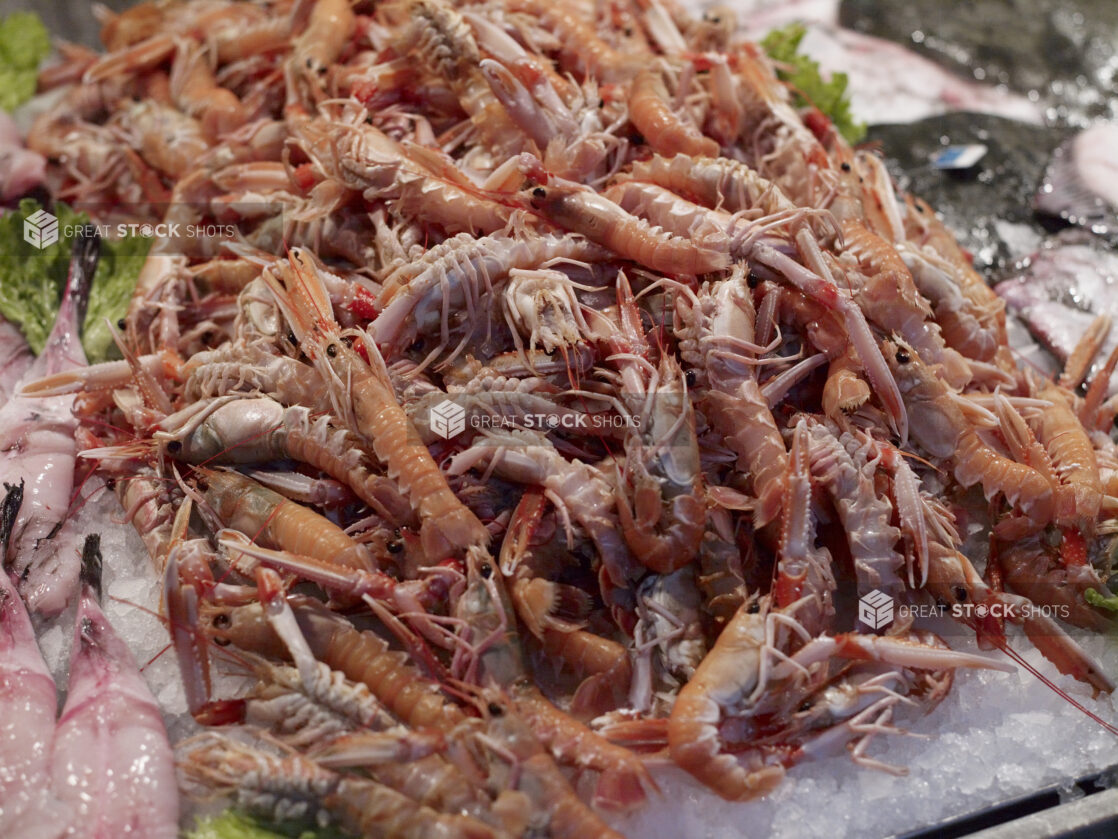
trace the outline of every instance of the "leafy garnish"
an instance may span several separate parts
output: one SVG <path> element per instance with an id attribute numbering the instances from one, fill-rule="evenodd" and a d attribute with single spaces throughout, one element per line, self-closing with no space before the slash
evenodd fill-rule
<path id="1" fill-rule="evenodd" d="M 0 21 L 0 109 L 11 111 L 34 96 L 36 90 L 38 66 L 51 50 L 47 29 L 36 14 L 29 12 L 15 12 Z"/>
<path id="2" fill-rule="evenodd" d="M 854 120 L 850 110 L 850 101 L 846 94 L 848 78 L 845 73 L 838 72 L 831 74 L 829 81 L 823 78 L 818 63 L 797 50 L 807 31 L 802 23 L 793 23 L 780 29 L 773 30 L 762 40 L 762 45 L 768 55 L 777 65 L 778 77 L 792 87 L 797 107 L 814 106 L 831 120 L 841 135 L 852 144 L 859 142 L 865 135 L 867 126 Z"/>
<path id="3" fill-rule="evenodd" d="M 72 239 L 65 234 L 89 223 L 88 217 L 61 203 L 53 205 L 52 212 L 58 221 L 59 241 L 40 250 L 24 241 L 24 221 L 40 208 L 36 201 L 24 199 L 17 210 L 0 216 L 0 315 L 20 328 L 34 354 L 42 352 L 58 311 L 70 263 Z M 102 240 L 101 256 L 92 284 L 89 304 L 82 341 L 89 363 L 98 363 L 113 355 L 115 350 L 106 321 L 114 323 L 125 314 L 151 240 L 142 236 Z"/>
<path id="4" fill-rule="evenodd" d="M 313 831 L 297 829 L 293 832 L 282 827 L 266 826 L 249 815 L 230 809 L 217 816 L 200 818 L 195 828 L 186 834 L 186 839 L 329 839 L 338 835 L 333 831 Z"/>
<path id="5" fill-rule="evenodd" d="M 100 259 L 91 289 L 82 341 L 89 363 L 98 363 L 118 353 L 108 324 L 114 324 L 126 314 L 130 300 L 152 240 L 138 236 L 128 236 L 123 238 L 103 240 Z"/>
<path id="6" fill-rule="evenodd" d="M 1085 590 L 1085 598 L 1088 603 L 1093 606 L 1106 609 L 1113 612 L 1118 612 L 1118 595 L 1114 595 L 1107 597 L 1092 588 Z"/>

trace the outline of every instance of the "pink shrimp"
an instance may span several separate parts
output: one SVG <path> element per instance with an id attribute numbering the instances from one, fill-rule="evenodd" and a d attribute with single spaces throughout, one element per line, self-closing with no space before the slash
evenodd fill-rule
<path id="1" fill-rule="evenodd" d="M 720 150 L 717 141 L 703 135 L 697 127 L 682 120 L 677 112 L 673 111 L 668 91 L 658 67 L 650 67 L 639 73 L 632 83 L 628 100 L 630 120 L 655 151 L 667 157 L 679 154 L 714 157 L 718 156 Z"/>
<path id="2" fill-rule="evenodd" d="M 546 187 L 538 186 L 531 190 L 530 201 L 533 207 L 542 211 L 549 220 L 563 228 L 583 235 L 592 241 L 610 248 L 623 257 L 655 270 L 670 274 L 705 274 L 723 269 L 729 266 L 729 254 L 698 246 L 687 238 L 672 236 L 631 214 L 591 189 L 572 184 L 553 183 Z"/>

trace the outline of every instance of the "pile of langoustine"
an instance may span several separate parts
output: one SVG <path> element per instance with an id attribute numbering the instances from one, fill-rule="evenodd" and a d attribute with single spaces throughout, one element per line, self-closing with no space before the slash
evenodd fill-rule
<path id="1" fill-rule="evenodd" d="M 955 668 L 1007 666 L 954 650 L 903 613 L 876 635 L 855 621 L 853 600 L 878 591 L 902 604 L 967 604 L 961 620 L 987 644 L 1008 650 L 1003 619 L 1015 620 L 1058 669 L 1107 692 L 1114 684 L 1050 615 L 1096 631 L 1110 623 L 1083 595 L 1105 589 L 1105 540 L 1118 489 L 1118 449 L 1109 435 L 1118 405 L 1107 393 L 1117 354 L 1084 383 L 1106 324 L 1090 333 L 1057 382 L 1018 368 L 1007 342 L 1004 309 L 926 203 L 896 192 L 878 156 L 849 146 L 815 108 L 798 107 L 759 46 L 738 40 L 724 11 L 693 19 L 666 2 L 556 4 L 530 0 L 451 5 L 443 1 L 246 3 L 205 1 L 142 5 L 104 19 L 105 56 L 70 46 L 40 85 L 63 90 L 31 129 L 27 146 L 47 157 L 50 193 L 99 214 L 233 234 L 157 239 L 117 336 L 124 361 L 63 371 L 23 387 L 24 399 L 73 397 L 82 454 L 114 487 L 165 580 L 168 619 L 195 718 L 212 729 L 179 747 L 185 777 L 273 817 L 312 815 L 362 835 L 615 835 L 593 808 L 635 807 L 656 789 L 639 753 L 662 753 L 727 799 L 750 799 L 772 790 L 792 763 L 846 749 L 857 763 L 887 769 L 866 753 L 872 737 L 893 731 L 899 707 L 932 708 L 949 691 Z M 260 681 L 249 696 L 213 697 L 209 669 L 217 643 L 227 666 L 250 669 Z M 981 575 L 960 549 L 976 523 L 990 546 Z"/>

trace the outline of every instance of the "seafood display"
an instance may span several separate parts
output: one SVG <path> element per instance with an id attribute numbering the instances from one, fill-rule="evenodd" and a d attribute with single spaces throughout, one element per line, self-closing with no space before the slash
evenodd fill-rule
<path id="1" fill-rule="evenodd" d="M 0 372 L 15 394 L 2 413 L 5 578 L 0 581 L 0 674 L 19 672 L 23 705 L 55 755 L 32 754 L 24 728 L 0 727 L 0 744 L 19 760 L 10 836 L 37 806 L 39 774 L 62 814 L 107 834 L 174 835 L 178 806 L 169 747 L 155 706 L 96 606 L 96 547 L 69 523 L 68 502 L 92 480 L 115 491 L 162 581 L 164 618 L 198 733 L 176 744 L 183 793 L 200 800 L 216 793 L 268 821 L 333 827 L 353 836 L 620 837 L 608 820 L 661 794 L 650 764 L 669 761 L 726 800 L 744 802 L 775 792 L 793 765 L 843 753 L 862 771 L 906 772 L 874 756 L 874 744 L 944 701 L 959 669 L 1016 670 L 1015 631 L 1048 659 L 1042 679 L 1071 675 L 1097 696 L 1116 686 L 1079 637 L 1113 629 L 1108 583 L 1118 484 L 1109 315 L 1102 314 L 1060 353 L 1063 369 L 1052 379 L 1018 362 L 1008 340 L 1006 307 L 927 202 L 898 188 L 874 150 L 856 146 L 721 9 L 695 18 L 669 2 L 558 5 L 538 1 L 191 0 L 101 11 L 103 54 L 72 46 L 38 80 L 51 98 L 26 135 L 51 197 L 87 211 L 98 227 L 156 230 L 125 316 L 110 327 L 121 358 L 89 365 L 76 338 L 100 243 L 91 226 L 78 232 L 60 317 L 38 361 L 14 350 Z M 60 720 L 24 606 L 39 620 L 78 605 L 69 695 Z M 984 654 L 954 648 L 944 624 L 978 639 Z M 91 799 L 125 802 L 93 813 Z M 121 756 L 143 751 L 145 769 Z"/>

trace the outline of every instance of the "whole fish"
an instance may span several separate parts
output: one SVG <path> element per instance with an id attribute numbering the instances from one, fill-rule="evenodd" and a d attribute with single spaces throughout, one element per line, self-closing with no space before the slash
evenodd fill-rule
<path id="1" fill-rule="evenodd" d="M 78 607 L 70 660 L 67 700 L 56 728 L 52 754 L 52 793 L 60 809 L 72 816 L 64 836 L 85 839 L 117 839 L 124 836 L 139 839 L 175 839 L 178 835 L 178 793 L 173 754 L 158 704 L 137 667 L 128 646 L 115 633 L 98 604 L 101 559 L 98 535 L 86 538 L 82 560 L 83 587 Z"/>
<path id="2" fill-rule="evenodd" d="M 6 551 L 7 563 L 18 580 L 19 589 L 31 611 L 48 616 L 60 613 L 76 593 L 79 570 L 79 539 L 63 525 L 69 511 L 74 485 L 77 421 L 72 413 L 73 395 L 29 398 L 16 394 L 0 411 L 0 481 L 13 485 L 23 482 L 24 492 L 20 511 L 13 525 Z M 82 236 L 75 241 L 66 287 L 55 324 L 42 354 L 28 369 L 23 382 L 87 365 L 79 334 L 88 303 L 90 286 L 100 253 L 100 239 L 95 236 Z"/>
<path id="3" fill-rule="evenodd" d="M 18 327 L 0 316 L 0 400 L 8 400 L 34 360 L 31 350 Z"/>
<path id="4" fill-rule="evenodd" d="M 59 835 L 64 823 L 62 816 L 50 803 L 49 771 L 57 705 L 54 682 L 38 648 L 29 616 L 15 587 L 6 573 L 0 571 L 0 708 L 4 709 L 0 717 L 0 835 L 8 839 L 30 839 Z M 0 510 L 0 541 L 6 541 L 9 529 L 18 511 L 22 494 L 19 486 L 9 485 Z"/>

